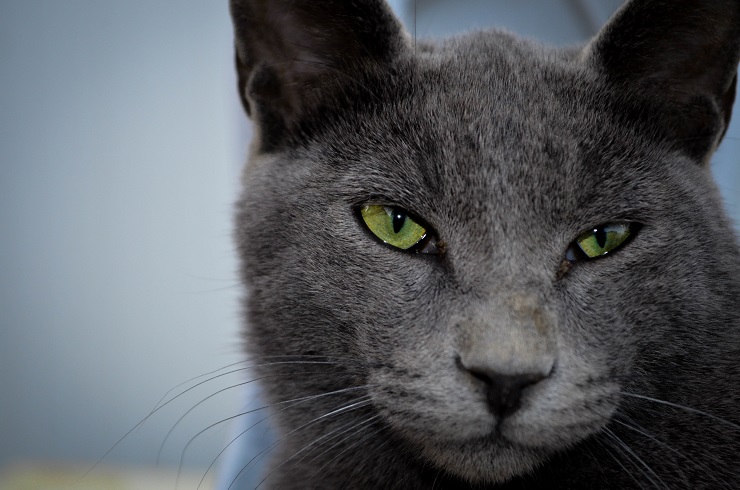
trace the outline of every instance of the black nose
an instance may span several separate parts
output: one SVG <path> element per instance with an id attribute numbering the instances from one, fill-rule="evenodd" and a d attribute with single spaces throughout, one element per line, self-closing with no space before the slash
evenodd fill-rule
<path id="1" fill-rule="evenodd" d="M 487 386 L 487 396 L 489 407 L 494 414 L 502 418 L 510 415 L 520 408 L 521 404 L 522 393 L 524 389 L 537 383 L 545 378 L 545 375 L 532 373 L 508 375 L 477 369 L 470 369 L 469 372 L 475 377 L 485 382 Z"/>

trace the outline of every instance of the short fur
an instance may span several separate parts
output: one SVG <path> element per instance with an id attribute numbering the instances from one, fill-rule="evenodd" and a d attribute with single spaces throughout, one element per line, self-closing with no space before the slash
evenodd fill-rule
<path id="1" fill-rule="evenodd" d="M 413 41 L 381 0 L 232 0 L 240 96 L 257 129 L 238 207 L 236 235 L 247 292 L 247 345 L 271 405 L 279 438 L 263 483 L 272 488 L 725 488 L 740 487 L 740 253 L 707 164 L 730 123 L 740 52 L 740 3 L 736 0 L 634 0 L 622 8 L 596 38 L 581 50 L 554 50 L 492 29 L 434 43 Z M 443 251 L 435 255 L 409 253 L 380 243 L 364 226 L 355 210 L 366 203 L 400 206 L 426 221 L 438 238 Z M 581 231 L 613 221 L 636 221 L 642 228 L 617 251 L 595 260 L 563 261 L 566 251 Z M 523 389 L 519 408 L 505 414 L 492 409 L 488 398 L 496 378 L 532 373 L 543 379 Z"/>

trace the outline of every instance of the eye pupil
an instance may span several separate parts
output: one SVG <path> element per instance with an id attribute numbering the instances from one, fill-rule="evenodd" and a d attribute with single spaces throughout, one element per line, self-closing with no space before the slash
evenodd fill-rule
<path id="1" fill-rule="evenodd" d="M 432 254 L 440 253 L 435 236 L 428 232 L 426 228 L 412 217 L 401 207 L 368 204 L 361 207 L 357 210 L 364 224 L 370 232 L 382 242 L 392 247 L 413 253 Z"/>
<path id="2" fill-rule="evenodd" d="M 393 229 L 396 234 L 400 232 L 404 225 L 406 220 L 406 215 L 403 211 L 398 209 L 394 209 L 392 216 L 392 223 Z"/>
<path id="3" fill-rule="evenodd" d="M 639 229 L 639 224 L 632 222 L 614 222 L 591 228 L 579 235 L 570 247 L 578 247 L 584 253 L 586 257 L 592 259 L 605 255 L 622 246 L 629 237 Z M 569 249 L 565 258 L 569 261 L 576 257 Z"/>
<path id="4" fill-rule="evenodd" d="M 594 230 L 594 232 L 595 238 L 599 246 L 599 247 L 604 248 L 607 238 L 607 233 L 604 227 L 600 227 Z"/>

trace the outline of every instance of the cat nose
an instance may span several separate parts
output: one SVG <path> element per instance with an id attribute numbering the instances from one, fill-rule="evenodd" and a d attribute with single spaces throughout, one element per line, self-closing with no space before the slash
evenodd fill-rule
<path id="1" fill-rule="evenodd" d="M 525 389 L 538 383 L 548 376 L 540 373 L 507 374 L 503 374 L 493 371 L 479 368 L 465 369 L 474 377 L 482 381 L 486 384 L 488 405 L 493 414 L 501 418 L 508 417 L 518 410 L 521 406 L 522 393 Z"/>

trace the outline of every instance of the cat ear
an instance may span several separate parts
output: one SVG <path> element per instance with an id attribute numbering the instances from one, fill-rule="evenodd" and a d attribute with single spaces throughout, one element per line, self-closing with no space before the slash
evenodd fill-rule
<path id="1" fill-rule="evenodd" d="M 231 0 L 231 12 L 235 31 L 236 59 L 239 92 L 246 112 L 255 120 L 262 150 L 267 150 L 307 130 L 307 126 L 321 118 L 322 109 L 333 108 L 349 100 L 354 91 L 370 91 L 361 81 L 362 76 L 387 63 L 401 51 L 406 39 L 401 26 L 383 0 Z M 358 96 L 372 96 L 367 93 Z"/>
<path id="2" fill-rule="evenodd" d="M 740 0 L 633 0 L 624 5 L 584 52 L 606 75 L 609 82 L 628 98 L 635 100 L 641 118 L 650 120 L 660 136 L 699 161 L 706 163 L 724 135 L 729 124 L 737 82 L 737 70 L 740 57 Z"/>

